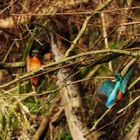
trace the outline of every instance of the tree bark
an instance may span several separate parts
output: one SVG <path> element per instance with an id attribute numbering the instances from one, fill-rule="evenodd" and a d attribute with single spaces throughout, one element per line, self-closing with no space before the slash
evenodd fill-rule
<path id="1" fill-rule="evenodd" d="M 73 140 L 95 140 L 97 139 L 97 135 L 93 133 L 86 138 L 83 136 L 90 130 L 84 124 L 81 119 L 81 102 L 79 88 L 77 84 L 71 84 L 74 79 L 75 78 L 71 78 L 72 70 L 73 69 L 67 68 L 62 68 L 64 69 L 60 69 L 58 73 L 58 86 L 61 88 L 60 95 L 62 103 L 62 104 L 64 107 L 65 115 L 67 120 L 71 135 L 72 135 Z M 57 61 L 64 57 L 64 54 L 61 53 L 56 44 L 52 43 L 52 51 L 55 56 L 55 61 Z"/>

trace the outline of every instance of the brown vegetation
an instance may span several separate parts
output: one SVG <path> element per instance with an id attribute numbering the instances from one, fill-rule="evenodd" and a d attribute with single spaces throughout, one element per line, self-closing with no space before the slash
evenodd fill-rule
<path id="1" fill-rule="evenodd" d="M 139 68 L 140 58 L 140 31 L 140 2 L 136 0 L 50 0 L 40 0 L 36 1 L 32 0 L 2 0 L 0 3 L 0 139 L 5 140 L 14 140 L 18 139 L 25 140 L 37 140 L 41 139 L 48 140 L 95 140 L 99 139 L 104 140 L 128 140 L 126 139 L 137 140 L 140 138 L 140 102 L 140 97 L 139 93 L 140 85 Z M 105 79 L 115 80 L 115 74 L 120 71 L 122 75 L 125 75 L 129 68 L 133 63 L 137 63 L 138 65 L 131 79 L 126 93 L 121 100 L 116 103 L 108 110 L 105 106 L 105 98 L 96 96 L 96 90 Z M 27 58 L 34 57 L 30 54 L 32 49 L 38 49 L 40 62 L 37 69 L 27 70 Z M 30 79 L 37 79 L 37 86 L 33 86 Z"/>

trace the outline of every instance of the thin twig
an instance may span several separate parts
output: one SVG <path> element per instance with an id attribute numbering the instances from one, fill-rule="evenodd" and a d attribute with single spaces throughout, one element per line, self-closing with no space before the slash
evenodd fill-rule
<path id="1" fill-rule="evenodd" d="M 101 4 L 99 4 L 93 13 L 89 16 L 87 16 L 83 24 L 81 29 L 76 37 L 73 41 L 73 45 L 72 43 L 70 47 L 65 54 L 65 57 L 68 57 L 70 53 L 74 48 L 77 43 L 85 31 L 90 20 L 93 16 L 97 14 L 97 11 L 100 11 L 109 5 L 112 1 L 113 0 L 107 0 L 105 3 Z"/>
<path id="2" fill-rule="evenodd" d="M 0 62 L 0 69 L 4 69 L 13 68 L 17 68 L 24 67 L 25 66 L 25 62 L 18 62 L 6 63 Z"/>
<path id="3" fill-rule="evenodd" d="M 126 0 L 126 3 L 128 3 L 124 6 L 128 6 L 126 7 L 128 8 L 123 11 L 122 12 L 126 15 L 128 15 L 130 13 L 130 9 L 132 5 L 132 0 Z M 118 28 L 118 32 L 119 30 L 118 35 L 118 42 L 123 34 L 124 32 L 125 34 L 126 28 L 125 24 L 124 26 L 120 26 L 120 28 Z M 122 17 L 123 18 L 119 20 L 121 21 L 119 22 L 124 23 L 128 22 L 128 17 Z"/>
<path id="4" fill-rule="evenodd" d="M 114 121 L 116 121 L 126 113 L 123 113 L 121 114 L 115 118 L 115 119 L 108 123 L 103 126 L 102 126 L 96 131 L 100 131 L 106 127 L 114 123 L 116 122 Z"/>
<path id="5" fill-rule="evenodd" d="M 124 66 L 126 67 L 121 71 L 121 75 L 124 76 L 127 72 L 130 67 L 135 63 L 137 59 L 135 58 L 134 58 L 126 65 L 128 66 Z"/>
<path id="6" fill-rule="evenodd" d="M 126 110 L 137 101 L 140 99 L 140 95 L 138 96 L 134 99 L 126 106 L 117 112 L 117 113 L 121 113 Z"/>
<path id="7" fill-rule="evenodd" d="M 14 80 L 10 82 L 0 86 L 0 88 L 3 88 L 8 86 L 19 81 L 21 81 L 28 77 L 34 76 L 35 78 L 35 75 L 44 71 L 49 67 L 56 66 L 56 65 L 65 63 L 78 58 L 90 55 L 100 54 L 113 53 L 111 52 L 116 53 L 118 53 L 119 54 L 132 56 L 137 58 L 138 57 L 140 56 L 140 52 L 139 51 L 135 52 L 128 51 L 124 50 L 112 49 L 106 49 L 104 50 L 97 50 L 81 53 L 77 55 L 72 56 L 61 59 L 59 61 L 55 62 L 51 62 L 48 64 L 44 65 L 37 70 L 30 72 L 28 72 Z M 30 79 L 29 77 L 28 79 Z"/>
<path id="8" fill-rule="evenodd" d="M 85 77 L 84 79 L 89 79 L 100 69 L 101 65 L 98 65 L 92 69 Z"/>
<path id="9" fill-rule="evenodd" d="M 103 34 L 105 47 L 107 50 L 109 47 L 108 42 L 107 31 L 106 27 L 105 14 L 103 13 L 101 13 L 102 26 L 103 30 Z M 114 72 L 113 71 L 112 62 L 111 61 L 108 63 L 110 71 Z"/>
<path id="10" fill-rule="evenodd" d="M 73 11 L 75 12 L 64 12 L 66 13 L 62 12 L 63 13 L 59 12 L 55 13 L 55 16 L 64 15 L 86 15 L 91 14 L 94 12 L 92 11 L 85 11 L 79 12 L 75 11 L 77 12 Z M 27 14 L 23 13 L 15 13 L 10 15 L 15 16 L 50 16 L 54 14 L 52 13 L 38 13 L 40 14 L 36 13 L 38 14 L 34 13 L 25 13 Z M 119 11 L 123 11 L 124 10 L 129 8 L 127 8 L 119 8 L 121 9 L 109 10 L 98 11 L 95 13 L 110 13 Z M 131 10 L 136 9 L 140 9 L 140 7 L 138 6 L 134 7 L 132 7 L 130 8 Z"/>
<path id="11" fill-rule="evenodd" d="M 11 46 L 9 48 L 2 62 L 5 63 L 8 56 L 13 47 L 15 43 L 14 41 Z"/>
<path id="12" fill-rule="evenodd" d="M 95 122 L 93 126 L 89 131 L 86 135 L 85 133 L 85 137 L 91 133 L 91 132 L 95 130 L 100 121 L 106 116 L 115 105 L 114 103 L 110 108 L 108 108 L 102 116 Z"/>
<path id="13" fill-rule="evenodd" d="M 136 83 L 140 81 L 140 76 L 133 82 L 132 83 L 128 88 L 129 91 Z"/>

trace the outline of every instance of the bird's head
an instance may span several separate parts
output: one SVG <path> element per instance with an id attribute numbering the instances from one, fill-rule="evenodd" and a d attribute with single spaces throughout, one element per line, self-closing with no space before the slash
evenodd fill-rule
<path id="1" fill-rule="evenodd" d="M 122 75 L 120 74 L 122 73 L 117 73 L 115 76 L 117 80 L 118 81 L 122 81 L 123 79 Z"/>
<path id="2" fill-rule="evenodd" d="M 32 56 L 38 56 L 40 54 L 39 50 L 35 49 L 33 50 L 32 51 Z"/>
<path id="3" fill-rule="evenodd" d="M 31 49 L 29 53 L 29 56 L 32 57 L 40 57 L 40 53 L 39 49 L 34 48 L 36 49 Z"/>

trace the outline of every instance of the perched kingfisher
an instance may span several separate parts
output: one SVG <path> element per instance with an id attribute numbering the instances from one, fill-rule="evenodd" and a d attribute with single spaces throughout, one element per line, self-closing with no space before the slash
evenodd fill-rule
<path id="1" fill-rule="evenodd" d="M 42 62 L 39 50 L 36 48 L 35 49 L 31 49 L 29 53 L 29 55 L 27 59 L 27 70 L 28 72 L 36 70 L 40 68 L 42 64 Z M 32 78 L 31 77 L 31 81 L 32 85 L 37 86 L 39 83 L 39 76 L 37 76 Z"/>
<path id="2" fill-rule="evenodd" d="M 136 65 L 133 65 L 128 71 L 124 77 L 121 77 L 123 76 L 119 73 L 118 72 L 115 76 L 116 78 L 116 82 L 112 82 L 111 80 L 105 80 L 99 88 L 98 88 L 97 92 L 98 96 L 100 94 L 107 96 L 108 98 L 105 105 L 106 105 L 107 108 L 111 107 L 115 101 L 120 100 L 122 99 L 123 95 L 126 91 L 127 90 L 128 82 L 129 82 L 132 75 L 134 71 L 134 69 Z"/>

